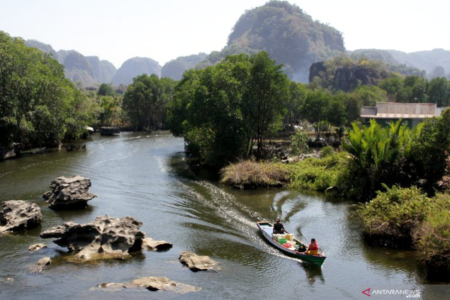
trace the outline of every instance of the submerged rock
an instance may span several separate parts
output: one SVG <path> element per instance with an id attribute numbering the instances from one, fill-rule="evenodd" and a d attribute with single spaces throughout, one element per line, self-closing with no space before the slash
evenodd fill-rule
<path id="1" fill-rule="evenodd" d="M 127 283 L 104 283 L 97 285 L 97 288 L 106 289 L 141 288 L 145 288 L 151 291 L 159 291 L 157 290 L 170 291 L 175 292 L 181 294 L 187 294 L 185 293 L 200 291 L 201 288 L 173 281 L 165 277 L 145 277 L 143 278 L 137 279 Z"/>
<path id="2" fill-rule="evenodd" d="M 193 271 L 204 271 L 212 269 L 217 265 L 217 264 L 218 263 L 211 259 L 207 256 L 199 256 L 193 253 L 186 251 L 185 251 L 180 254 L 179 260 L 184 264 L 190 269 Z"/>
<path id="3" fill-rule="evenodd" d="M 47 247 L 45 244 L 39 243 L 40 244 L 36 244 L 29 246 L 28 250 L 34 252 L 36 252 L 44 248 L 48 248 Z"/>
<path id="4" fill-rule="evenodd" d="M 41 273 L 45 267 L 51 264 L 52 262 L 50 258 L 51 257 L 45 257 L 41 259 L 35 264 L 37 265 L 33 267 L 32 272 L 35 273 Z"/>
<path id="5" fill-rule="evenodd" d="M 87 202 L 98 196 L 93 194 L 89 193 L 89 189 L 91 186 L 91 182 L 89 178 L 86 178 L 79 175 L 74 176 L 70 178 L 63 177 L 65 176 L 56 178 L 50 185 L 52 191 L 46 192 L 43 196 L 49 204 L 49 208 L 54 209 L 75 209 L 84 208 L 87 206 Z"/>
<path id="6" fill-rule="evenodd" d="M 142 225 L 142 223 L 131 217 L 126 217 L 118 219 L 106 216 L 104 217 L 97 217 L 93 222 L 85 224 L 79 224 L 72 222 L 65 223 L 65 224 L 53 227 L 40 234 L 41 238 L 59 238 L 53 242 L 62 247 L 66 247 L 71 251 L 77 251 L 73 258 L 76 261 L 83 261 L 113 258 L 125 258 L 130 257 L 130 253 L 142 250 L 145 233 L 139 230 Z"/>
<path id="7" fill-rule="evenodd" d="M 30 229 L 39 225 L 42 221 L 42 216 L 40 207 L 36 204 L 31 202 L 20 200 L 12 200 L 3 202 L 2 206 L 2 210 L 0 212 L 0 234 L 10 232 L 22 230 L 26 229 Z"/>
<path id="8" fill-rule="evenodd" d="M 158 251 L 170 249 L 173 245 L 170 243 L 163 240 L 161 241 L 156 241 L 151 238 L 145 238 L 143 241 L 143 245 L 146 247 L 150 250 L 156 250 Z"/>

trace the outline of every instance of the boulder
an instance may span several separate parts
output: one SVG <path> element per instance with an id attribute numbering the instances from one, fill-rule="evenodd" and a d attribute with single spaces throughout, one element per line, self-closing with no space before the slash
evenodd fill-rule
<path id="1" fill-rule="evenodd" d="M 143 278 L 137 279 L 127 283 L 104 283 L 97 285 L 97 288 L 106 289 L 118 289 L 141 288 L 145 288 L 151 291 L 159 291 L 157 290 L 170 291 L 175 292 L 181 294 L 187 294 L 185 293 L 200 291 L 201 288 L 185 284 L 172 281 L 165 277 L 145 277 Z"/>
<path id="2" fill-rule="evenodd" d="M 28 250 L 34 252 L 36 252 L 44 248 L 48 248 L 47 247 L 45 244 L 39 243 L 40 244 L 36 244 L 29 246 Z"/>
<path id="3" fill-rule="evenodd" d="M 184 264 L 193 271 L 204 271 L 212 269 L 218 264 L 207 256 L 199 256 L 193 253 L 186 251 L 185 251 L 180 254 L 179 261 Z"/>
<path id="4" fill-rule="evenodd" d="M 149 249 L 150 250 L 156 250 L 158 251 L 170 249 L 173 245 L 170 243 L 163 240 L 161 241 L 156 241 L 151 238 L 147 238 L 143 239 L 143 245 Z"/>
<path id="5" fill-rule="evenodd" d="M 41 238 L 58 238 L 53 242 L 62 247 L 66 247 L 71 251 L 78 252 L 72 257 L 68 259 L 75 261 L 83 261 L 114 258 L 125 258 L 130 257 L 130 252 L 141 251 L 143 247 L 143 240 L 146 234 L 138 229 L 142 226 L 142 223 L 131 217 L 126 217 L 118 219 L 106 216 L 104 217 L 98 217 L 92 222 L 84 224 L 79 224 L 72 222 L 65 223 L 65 224 L 53 227 L 40 234 Z"/>
<path id="6" fill-rule="evenodd" d="M 56 178 L 50 185 L 51 191 L 47 192 L 42 196 L 46 199 L 49 204 L 49 208 L 54 209 L 75 209 L 84 208 L 87 206 L 87 202 L 91 200 L 97 196 L 88 192 L 91 186 L 91 182 L 89 178 L 86 178 L 79 175 L 74 176 L 70 178 L 63 177 L 65 176 Z"/>
<path id="7" fill-rule="evenodd" d="M 50 258 L 51 257 L 45 257 L 41 259 L 40 259 L 32 269 L 32 272 L 35 273 L 41 273 L 46 266 L 51 264 L 52 262 Z"/>
<path id="8" fill-rule="evenodd" d="M 39 225 L 42 221 L 42 216 L 40 207 L 36 204 L 31 202 L 20 200 L 12 200 L 3 202 L 2 206 L 2 210 L 0 212 L 0 234 L 10 232 L 33 228 Z"/>

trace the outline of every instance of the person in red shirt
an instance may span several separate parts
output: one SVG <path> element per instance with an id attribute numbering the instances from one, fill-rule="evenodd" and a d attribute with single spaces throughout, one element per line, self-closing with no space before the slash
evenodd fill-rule
<path id="1" fill-rule="evenodd" d="M 317 255 L 320 253 L 318 252 L 319 246 L 315 239 L 313 239 L 315 238 L 311 239 L 311 244 L 309 246 L 307 251 L 305 252 L 309 255 Z"/>

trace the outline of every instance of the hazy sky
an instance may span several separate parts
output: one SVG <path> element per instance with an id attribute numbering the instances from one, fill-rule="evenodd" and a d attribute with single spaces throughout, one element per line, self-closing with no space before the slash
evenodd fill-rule
<path id="1" fill-rule="evenodd" d="M 110 61 L 118 68 L 127 59 L 135 56 L 150 57 L 162 64 L 176 57 L 222 49 L 226 44 L 228 36 L 237 20 L 244 11 L 265 4 L 268 0 L 229 0 L 225 1 L 209 0 L 88 0 L 0 0 L 0 30 L 25 39 L 35 39 L 53 46 L 56 51 L 73 49 L 87 56 L 95 55 Z M 343 33 L 346 49 L 351 50 L 366 48 L 393 49 L 409 52 L 439 48 L 450 49 L 450 39 L 446 33 L 450 26 L 449 10 L 450 0 L 290 0 L 316 20 L 331 25 Z"/>

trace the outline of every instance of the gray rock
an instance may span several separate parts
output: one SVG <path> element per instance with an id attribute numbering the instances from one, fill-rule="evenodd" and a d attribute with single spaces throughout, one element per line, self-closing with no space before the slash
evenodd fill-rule
<path id="1" fill-rule="evenodd" d="M 158 251 L 170 249 L 173 245 L 170 243 L 163 240 L 161 241 L 156 241 L 151 238 L 147 238 L 143 239 L 143 245 L 149 249 L 150 250 L 156 250 Z"/>
<path id="2" fill-rule="evenodd" d="M 179 260 L 184 264 L 190 269 L 193 271 L 204 271 L 212 269 L 217 265 L 217 264 L 218 263 L 211 259 L 207 256 L 199 256 L 193 253 L 186 251 L 185 251 L 180 254 Z"/>
<path id="3" fill-rule="evenodd" d="M 78 252 L 68 260 L 83 261 L 114 258 L 125 258 L 130 257 L 130 253 L 142 250 L 145 233 L 139 230 L 142 225 L 142 223 L 131 217 L 126 217 L 118 219 L 106 216 L 104 217 L 97 217 L 93 222 L 85 224 L 79 224 L 72 222 L 65 223 L 65 224 L 53 227 L 40 234 L 41 238 L 59 238 L 53 242 L 60 246 L 66 247 L 71 251 Z"/>
<path id="4" fill-rule="evenodd" d="M 40 243 L 38 244 L 34 244 L 30 246 L 29 246 L 28 250 L 34 252 L 36 252 L 44 248 L 46 248 L 48 247 L 44 244 Z"/>
<path id="5" fill-rule="evenodd" d="M 27 229 L 30 229 L 39 225 L 42 221 L 42 216 L 40 207 L 36 204 L 31 202 L 20 200 L 11 200 L 3 202 L 2 206 L 2 210 L 0 212 L 0 234 L 5 233 Z"/>
<path id="6" fill-rule="evenodd" d="M 65 176 L 56 178 L 50 185 L 52 191 L 46 192 L 43 196 L 49 204 L 49 208 L 54 209 L 75 209 L 84 208 L 87 206 L 87 202 L 91 200 L 97 196 L 88 192 L 91 186 L 91 182 L 89 178 L 85 178 L 79 175 L 74 176 L 70 178 L 63 177 Z"/>
<path id="7" fill-rule="evenodd" d="M 51 264 L 52 262 L 50 258 L 51 257 L 45 257 L 41 259 L 35 264 L 37 265 L 33 267 L 32 272 L 35 273 L 41 273 L 45 267 Z"/>
<path id="8" fill-rule="evenodd" d="M 97 288 L 106 289 L 118 289 L 141 288 L 145 288 L 151 291 L 156 291 L 161 290 L 175 292 L 181 294 L 187 294 L 185 293 L 200 291 L 201 288 L 185 284 L 172 281 L 165 277 L 146 277 L 137 279 L 127 283 L 104 283 L 97 285 Z"/>

